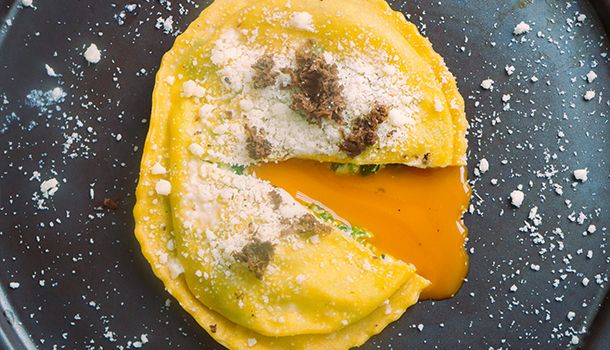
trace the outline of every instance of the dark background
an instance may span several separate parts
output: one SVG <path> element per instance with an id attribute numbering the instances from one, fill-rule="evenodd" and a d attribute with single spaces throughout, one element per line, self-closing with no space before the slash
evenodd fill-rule
<path id="1" fill-rule="evenodd" d="M 458 79 L 471 125 L 469 137 L 469 170 L 473 190 L 473 213 L 464 215 L 469 230 L 470 274 L 459 294 L 450 300 L 421 302 L 363 347 L 367 349 L 524 348 L 549 349 L 583 346 L 608 350 L 608 305 L 595 323 L 594 319 L 608 288 L 608 248 L 609 172 L 608 138 L 609 90 L 608 41 L 599 17 L 587 1 L 544 1 L 424 0 L 390 2 L 394 8 L 403 11 L 430 39 Z M 215 349 L 220 347 L 179 307 L 153 276 L 132 233 L 133 221 L 131 214 L 142 146 L 147 130 L 154 76 L 162 55 L 208 1 L 158 1 L 34 0 L 34 8 L 22 8 L 12 1 L 0 0 L 0 309 L 0 348 L 83 349 L 133 348 L 145 339 L 144 349 Z M 40 182 L 55 177 L 61 182 L 58 193 L 38 204 Z M 67 95 L 60 103 L 26 97 L 36 90 L 45 92 L 59 86 Z M 90 66 L 81 55 L 91 42 L 102 50 L 102 61 Z M 512 209 L 507 196 L 521 184 L 526 195 L 522 208 Z M 573 185 L 572 170 L 588 167 L 589 181 Z M 158 18 L 173 17 L 173 31 L 167 34 L 154 26 Z M 531 24 L 532 32 L 516 37 L 511 32 L 520 20 Z M 479 177 L 472 172 L 481 158 L 489 160 L 490 171 Z M 527 214 L 536 205 L 543 224 L 534 227 Z M 98 208 L 105 197 L 118 201 L 119 209 Z M 495 81 L 492 91 L 481 90 L 480 82 L 488 77 Z M 586 215 L 583 225 L 570 221 L 572 213 Z M 591 69 L 599 76 L 592 84 L 582 78 Z M 608 1 L 595 1 L 603 13 L 608 20 Z M 43 64 L 52 66 L 61 77 L 48 77 Z M 587 90 L 595 90 L 596 97 L 587 103 L 582 97 Z M 501 96 L 511 93 L 510 107 L 505 112 Z M 590 223 L 598 227 L 594 234 L 583 235 Z M 513 76 L 506 75 L 504 65 L 516 66 Z M 125 4 L 138 4 L 135 12 L 126 11 Z M 555 185 L 563 186 L 563 196 L 552 191 Z M 572 336 L 578 336 L 579 345 L 571 345 Z M 17 290 L 9 287 L 10 281 L 19 283 Z M 579 23 L 578 14 L 587 16 Z"/>

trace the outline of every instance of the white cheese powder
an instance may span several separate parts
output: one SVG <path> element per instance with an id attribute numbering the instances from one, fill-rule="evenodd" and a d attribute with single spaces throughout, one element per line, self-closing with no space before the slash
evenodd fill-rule
<path id="1" fill-rule="evenodd" d="M 480 86 L 484 89 L 487 90 L 489 90 L 493 88 L 494 80 L 490 79 L 486 79 L 482 81 Z"/>
<path id="2" fill-rule="evenodd" d="M 167 172 L 166 168 L 161 165 L 161 164 L 157 162 L 151 168 L 151 173 L 154 175 L 159 175 L 166 174 Z"/>
<path id="3" fill-rule="evenodd" d="M 591 90 L 587 90 L 583 97 L 586 101 L 589 101 L 593 99 L 596 95 L 595 91 Z"/>
<path id="4" fill-rule="evenodd" d="M 40 186 L 40 191 L 41 191 L 44 198 L 48 198 L 54 195 L 58 190 L 60 185 L 56 178 L 52 178 L 42 182 Z"/>
<path id="5" fill-rule="evenodd" d="M 313 23 L 313 18 L 311 14 L 307 12 L 295 12 L 291 15 L 290 22 L 290 26 L 296 29 L 313 32 L 315 29 Z"/>
<path id="6" fill-rule="evenodd" d="M 515 190 L 511 192 L 510 196 L 511 200 L 511 204 L 516 207 L 520 207 L 522 204 L 525 196 L 523 192 L 519 190 Z"/>
<path id="7" fill-rule="evenodd" d="M 522 21 L 516 25 L 513 31 L 513 34 L 517 36 L 520 35 L 528 33 L 531 29 L 530 25 Z"/>
<path id="8" fill-rule="evenodd" d="M 189 152 L 198 157 L 202 157 L 205 152 L 205 150 L 200 145 L 196 143 L 191 143 L 188 148 Z"/>
<path id="9" fill-rule="evenodd" d="M 97 46 L 93 43 L 89 45 L 89 46 L 83 54 L 85 58 L 89 63 L 96 64 L 101 60 L 101 53 Z"/>
<path id="10" fill-rule="evenodd" d="M 58 75 L 52 67 L 47 64 L 45 64 L 45 69 L 48 76 L 53 77 L 58 77 Z"/>
<path id="11" fill-rule="evenodd" d="M 155 191 L 160 195 L 166 196 L 170 194 L 171 192 L 171 183 L 166 180 L 162 179 L 158 181 L 157 182 L 155 186 Z"/>
<path id="12" fill-rule="evenodd" d="M 204 96 L 206 92 L 205 88 L 204 88 L 192 80 L 188 80 L 182 84 L 182 92 L 181 96 L 187 98 L 193 97 L 200 98 L 204 97 Z"/>
<path id="13" fill-rule="evenodd" d="M 486 158 L 482 158 L 479 162 L 478 168 L 482 174 L 488 171 L 489 169 L 489 163 Z"/>
<path id="14" fill-rule="evenodd" d="M 580 169 L 574 170 L 573 174 L 575 179 L 580 181 L 582 182 L 586 182 L 588 179 L 588 169 L 586 168 L 582 169 Z"/>

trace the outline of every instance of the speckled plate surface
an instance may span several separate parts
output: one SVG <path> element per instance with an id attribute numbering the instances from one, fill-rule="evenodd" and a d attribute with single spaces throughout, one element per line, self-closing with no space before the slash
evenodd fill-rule
<path id="1" fill-rule="evenodd" d="M 393 1 L 391 6 L 404 12 L 428 36 L 456 77 L 467 103 L 470 131 L 469 171 L 474 191 L 471 212 L 464 216 L 471 235 L 468 244 L 471 266 L 468 280 L 455 298 L 436 302 L 424 301 L 409 310 L 404 316 L 366 344 L 364 349 L 529 348 L 546 349 L 581 347 L 608 349 L 608 306 L 592 327 L 609 285 L 608 212 L 610 208 L 609 101 L 609 45 L 601 22 L 588 1 Z M 133 233 L 132 208 L 142 146 L 146 133 L 154 75 L 163 53 L 169 49 L 175 37 L 209 3 L 204 1 L 160 1 L 33 0 L 33 9 L 12 1 L 0 0 L 0 273 L 0 348 L 83 349 L 143 348 L 158 349 L 215 349 L 219 347 L 164 290 L 141 255 Z M 93 42 L 102 50 L 102 60 L 94 66 L 87 63 L 81 54 Z M 58 192 L 46 199 L 40 191 L 41 182 L 54 178 L 59 181 Z M 521 186 L 526 198 L 520 208 L 511 207 L 509 193 Z M 532 31 L 516 37 L 512 31 L 521 20 L 530 25 Z M 588 182 L 575 182 L 573 170 L 588 168 Z M 475 169 L 483 157 L 491 164 L 488 172 L 477 175 Z M 101 206 L 107 197 L 119 205 L 114 209 Z M 491 90 L 480 88 L 486 78 L 495 81 Z M 590 83 L 586 76 L 591 70 L 598 77 Z M 515 66 L 513 75 L 506 74 L 505 66 Z M 584 100 L 588 90 L 595 94 L 590 101 Z M 48 74 L 45 63 L 59 76 Z"/>

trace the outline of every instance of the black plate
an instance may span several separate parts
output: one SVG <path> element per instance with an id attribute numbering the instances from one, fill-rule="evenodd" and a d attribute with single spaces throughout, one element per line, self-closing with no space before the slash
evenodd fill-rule
<path id="1" fill-rule="evenodd" d="M 0 287 L 0 347 L 58 349 L 134 348 L 145 334 L 144 347 L 154 349 L 220 348 L 173 300 L 153 276 L 132 234 L 134 194 L 141 151 L 147 129 L 154 75 L 163 53 L 169 49 L 175 37 L 155 28 L 156 19 L 172 16 L 174 33 L 185 28 L 207 3 L 200 1 L 131 1 L 138 5 L 134 12 L 124 11 L 124 5 L 98 0 L 34 0 L 35 10 L 3 0 L 0 11 L 0 119 Z M 365 345 L 365 349 L 443 348 L 570 348 L 573 336 L 595 348 L 609 348 L 599 336 L 608 335 L 607 307 L 592 336 L 586 336 L 608 288 L 608 250 L 609 170 L 608 139 L 609 89 L 608 42 L 599 18 L 586 1 L 504 1 L 421 0 L 392 2 L 423 30 L 457 76 L 471 122 L 469 168 L 475 192 L 472 202 L 474 213 L 464 215 L 470 231 L 471 268 L 468 280 L 455 298 L 437 302 L 421 302 L 408 311 L 403 317 Z M 35 105 L 26 97 L 34 90 L 48 91 L 60 85 L 67 95 L 62 103 Z M 39 203 L 49 209 L 37 209 L 40 181 L 55 177 L 62 182 L 56 195 Z M 88 66 L 81 54 L 93 42 L 104 51 L 100 64 Z M 510 206 L 508 194 L 522 184 L 527 197 L 519 210 Z M 543 221 L 533 232 L 520 232 L 535 205 Z M 572 170 L 588 167 L 589 181 L 574 185 Z M 472 173 L 481 157 L 490 161 L 490 170 L 479 178 Z M 532 25 L 532 31 L 522 36 L 513 36 L 513 27 L 522 20 Z M 119 209 L 96 209 L 105 197 L 118 201 Z M 480 84 L 487 77 L 496 81 L 491 91 L 481 89 Z M 570 221 L 571 213 L 587 215 L 583 225 Z M 45 74 L 45 62 L 63 76 L 55 78 Z M 502 94 L 511 93 L 510 109 L 503 111 Z M 588 84 L 583 77 L 592 68 L 599 78 Z M 587 90 L 595 90 L 596 97 L 588 102 L 582 98 Z M 516 73 L 509 77 L 503 67 L 513 64 Z M 563 196 L 554 193 L 553 183 L 563 186 Z M 593 234 L 583 235 L 591 223 L 598 228 Z M 20 283 L 17 289 L 10 288 L 11 281 Z"/>

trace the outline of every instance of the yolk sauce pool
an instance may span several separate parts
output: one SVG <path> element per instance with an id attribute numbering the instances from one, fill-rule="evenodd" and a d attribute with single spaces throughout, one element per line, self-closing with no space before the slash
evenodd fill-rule
<path id="1" fill-rule="evenodd" d="M 370 241 L 378 250 L 416 266 L 419 274 L 431 281 L 431 285 L 422 292 L 422 299 L 443 299 L 453 296 L 460 288 L 468 270 L 468 259 L 464 246 L 467 230 L 462 221 L 462 215 L 470 200 L 470 189 L 466 181 L 466 171 L 464 167 L 449 167 L 424 170 L 400 165 L 390 165 L 371 175 L 365 176 L 357 174 L 337 174 L 328 163 L 295 159 L 283 162 L 264 164 L 253 169 L 256 176 L 284 189 L 296 198 L 308 197 L 328 208 L 334 213 L 351 224 L 364 228 L 374 234 Z"/>

